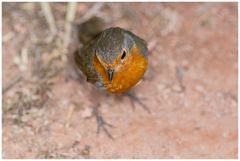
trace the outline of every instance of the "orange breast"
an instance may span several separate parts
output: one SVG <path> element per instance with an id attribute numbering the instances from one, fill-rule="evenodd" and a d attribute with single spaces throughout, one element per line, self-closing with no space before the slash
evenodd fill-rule
<path id="1" fill-rule="evenodd" d="M 107 91 L 113 93 L 122 93 L 126 92 L 132 87 L 137 84 L 137 82 L 141 79 L 145 72 L 147 68 L 148 62 L 146 58 L 140 54 L 138 49 L 136 48 L 135 48 L 130 51 L 131 53 L 127 59 L 126 62 L 117 66 L 111 82 L 108 79 L 108 75 L 105 68 L 95 59 L 94 60 L 94 65 L 96 69 L 96 71 L 100 74 L 102 78 L 102 82 L 104 85 Z"/>

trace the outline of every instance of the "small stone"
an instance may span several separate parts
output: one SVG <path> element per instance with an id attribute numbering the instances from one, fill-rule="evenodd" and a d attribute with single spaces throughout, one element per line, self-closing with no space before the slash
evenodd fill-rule
<path id="1" fill-rule="evenodd" d="M 183 89 L 182 88 L 180 85 L 173 85 L 171 89 L 175 92 L 182 92 Z"/>
<path id="2" fill-rule="evenodd" d="M 230 135 L 226 132 L 225 132 L 221 134 L 223 135 L 222 136 L 225 138 L 226 138 Z"/>
<path id="3" fill-rule="evenodd" d="M 167 87 L 163 84 L 158 84 L 160 85 L 157 85 L 158 90 L 163 90 Z"/>
<path id="4" fill-rule="evenodd" d="M 23 122 L 28 122 L 29 118 L 29 117 L 30 116 L 26 115 L 22 117 L 21 120 Z"/>
<path id="5" fill-rule="evenodd" d="M 83 138 L 82 137 L 80 133 L 77 133 L 76 136 L 76 141 L 81 142 L 79 141 Z"/>
<path id="6" fill-rule="evenodd" d="M 200 85 L 196 85 L 195 88 L 197 91 L 203 94 L 205 93 L 205 91 L 204 87 Z"/>

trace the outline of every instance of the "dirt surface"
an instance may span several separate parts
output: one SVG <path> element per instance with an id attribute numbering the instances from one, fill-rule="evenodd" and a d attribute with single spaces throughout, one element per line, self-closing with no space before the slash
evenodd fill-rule
<path id="1" fill-rule="evenodd" d="M 118 26 L 129 30 L 143 38 L 148 42 L 149 52 L 149 68 L 142 83 L 132 90 L 151 110 L 151 115 L 135 103 L 134 107 L 130 99 L 125 96 L 115 95 L 106 95 L 84 81 L 80 82 L 71 77 L 72 70 L 67 60 L 67 56 L 74 47 L 70 45 L 68 52 L 63 49 L 67 3 L 50 3 L 57 28 L 57 35 L 52 39 L 49 27 L 39 3 L 3 3 L 3 144 L 3 158 L 237 158 L 238 146 L 238 136 L 237 121 L 238 117 L 237 104 L 238 100 L 237 85 L 237 73 L 238 69 L 237 54 L 237 3 L 106 3 L 95 13 L 106 21 L 109 26 Z M 96 118 L 90 117 L 94 107 L 100 101 L 100 110 L 106 121 L 116 128 L 108 128 L 115 140 L 111 139 L 103 132 L 96 134 L 97 129 Z M 75 21 L 80 21 L 94 5 L 93 3 L 78 3 L 76 13 Z"/>

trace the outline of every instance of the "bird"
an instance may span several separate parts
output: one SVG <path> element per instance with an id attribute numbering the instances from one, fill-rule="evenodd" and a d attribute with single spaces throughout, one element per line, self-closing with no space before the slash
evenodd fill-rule
<path id="1" fill-rule="evenodd" d="M 85 76 L 87 82 L 91 83 L 101 91 L 105 91 L 111 94 L 123 94 L 130 97 L 134 101 L 138 102 L 146 111 L 150 112 L 149 110 L 135 94 L 128 92 L 137 84 L 138 84 L 143 77 L 148 67 L 148 50 L 146 41 L 141 38 L 135 34 L 129 31 L 119 27 L 115 27 L 105 28 L 105 23 L 101 18 L 97 17 L 93 17 L 88 20 L 82 23 L 77 25 L 77 35 L 79 40 L 82 45 L 74 52 L 73 56 L 75 68 L 77 71 Z M 113 139 L 112 135 L 110 134 L 105 126 L 114 127 L 114 126 L 106 122 L 103 118 L 99 112 L 99 103 L 94 109 L 93 113 L 96 117 L 96 120 L 98 124 L 98 128 L 97 133 L 99 133 L 100 129 L 103 129 L 108 136 Z"/>
<path id="2" fill-rule="evenodd" d="M 118 27 L 111 27 L 103 30 L 103 24 L 101 19 L 97 17 L 93 17 L 93 18 L 80 25 L 79 38 L 83 45 L 79 50 L 75 52 L 74 57 L 76 68 L 82 72 L 85 76 L 87 81 L 95 85 L 98 89 L 106 91 L 110 93 L 126 93 L 139 82 L 142 78 L 147 69 L 148 65 L 148 52 L 147 43 L 143 39 L 131 32 L 122 28 Z M 89 36 L 83 36 L 84 34 Z"/>

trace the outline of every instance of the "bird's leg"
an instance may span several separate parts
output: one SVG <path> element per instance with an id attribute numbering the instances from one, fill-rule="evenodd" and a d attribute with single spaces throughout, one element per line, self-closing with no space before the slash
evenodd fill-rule
<path id="1" fill-rule="evenodd" d="M 113 128 L 114 126 L 106 122 L 103 117 L 99 111 L 99 109 L 100 105 L 98 104 L 93 110 L 93 116 L 95 116 L 98 128 L 97 126 L 97 135 L 99 134 L 101 130 L 102 130 L 106 133 L 109 138 L 114 139 L 113 137 L 107 129 L 106 127 L 109 126 L 107 127 Z"/>
<path id="2" fill-rule="evenodd" d="M 129 92 L 124 95 L 128 97 L 129 97 L 132 102 L 133 107 L 135 107 L 134 102 L 138 103 L 143 109 L 149 113 L 151 113 L 148 107 L 142 102 L 141 98 L 137 97 L 134 93 Z"/>

